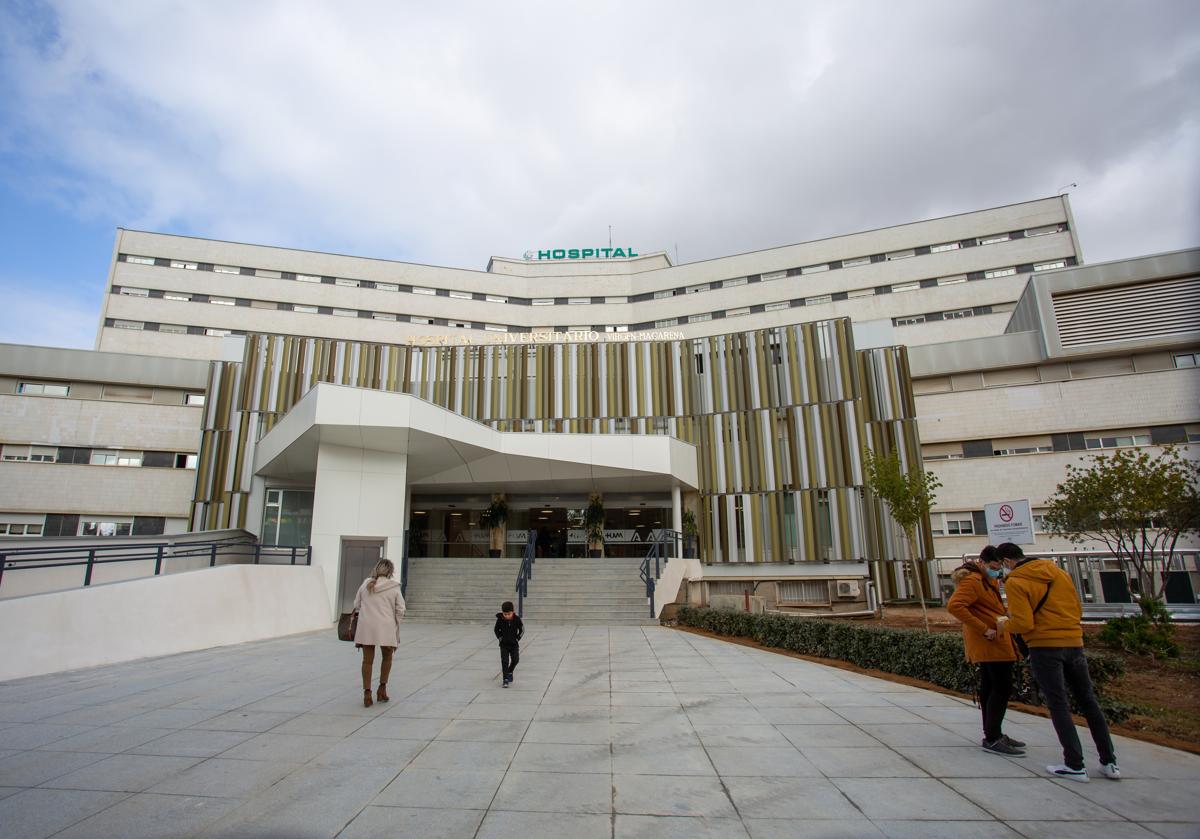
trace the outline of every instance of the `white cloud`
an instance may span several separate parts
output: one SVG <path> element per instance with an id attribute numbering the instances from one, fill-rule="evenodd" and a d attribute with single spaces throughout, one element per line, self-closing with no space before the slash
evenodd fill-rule
<path id="1" fill-rule="evenodd" d="M 1076 219 L 1085 241 L 1103 241 L 1106 257 L 1196 244 L 1195 90 L 1200 86 L 1200 8 L 1188 3 L 1033 3 L 601 4 L 583 9 L 557 3 L 427 5 L 360 2 L 57 2 L 59 40 L 49 46 L 21 40 L 22 27 L 7 27 L 5 73 L 12 91 L 5 145 L 61 162 L 116 224 L 483 269 L 489 254 L 515 255 L 533 246 L 598 240 L 612 223 L 617 238 L 645 251 L 678 246 L 687 261 L 1050 195 L 1073 180 Z"/>

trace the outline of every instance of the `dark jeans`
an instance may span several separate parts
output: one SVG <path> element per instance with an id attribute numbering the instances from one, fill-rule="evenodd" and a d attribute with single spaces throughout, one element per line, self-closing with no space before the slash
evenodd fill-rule
<path id="1" fill-rule="evenodd" d="M 979 702 L 982 714 L 984 738 L 989 742 L 997 740 L 1002 735 L 1002 725 L 1011 693 L 1013 681 L 1013 662 L 982 662 L 979 666 L 980 681 L 979 686 Z"/>
<path id="2" fill-rule="evenodd" d="M 500 648 L 502 674 L 505 679 L 511 679 L 513 673 L 519 661 L 519 647 L 516 643 L 509 644 L 501 643 Z"/>
<path id="3" fill-rule="evenodd" d="M 1043 695 L 1064 754 L 1064 764 L 1073 769 L 1083 769 L 1084 761 L 1081 744 L 1072 718 L 1068 697 L 1069 689 L 1086 720 L 1102 764 L 1115 762 L 1115 754 L 1107 723 L 1094 693 L 1089 671 L 1082 647 L 1031 647 L 1029 658 L 1030 669 Z"/>

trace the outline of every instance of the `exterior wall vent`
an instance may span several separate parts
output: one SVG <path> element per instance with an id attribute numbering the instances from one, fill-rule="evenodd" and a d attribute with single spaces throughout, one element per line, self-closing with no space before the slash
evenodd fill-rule
<path id="1" fill-rule="evenodd" d="M 1061 343 L 1064 348 L 1167 336 L 1200 331 L 1200 277 L 1193 276 L 1140 284 L 1093 289 L 1054 295 L 1052 299 Z"/>

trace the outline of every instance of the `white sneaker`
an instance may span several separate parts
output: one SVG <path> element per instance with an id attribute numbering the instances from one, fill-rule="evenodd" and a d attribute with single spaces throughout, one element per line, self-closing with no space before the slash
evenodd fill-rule
<path id="1" fill-rule="evenodd" d="M 1115 762 L 1112 763 L 1104 764 L 1100 765 L 1100 771 L 1103 776 L 1112 780 L 1121 780 L 1121 773 L 1119 768 Z"/>
<path id="2" fill-rule="evenodd" d="M 1046 766 L 1046 771 L 1052 776 L 1064 778 L 1080 782 L 1088 782 L 1089 778 L 1085 769 L 1073 769 L 1063 764 Z"/>

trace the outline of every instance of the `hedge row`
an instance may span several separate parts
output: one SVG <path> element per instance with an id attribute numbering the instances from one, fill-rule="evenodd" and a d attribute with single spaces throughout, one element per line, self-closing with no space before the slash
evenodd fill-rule
<path id="1" fill-rule="evenodd" d="M 677 623 L 727 636 L 750 638 L 763 645 L 813 656 L 845 661 L 857 666 L 920 680 L 964 694 L 973 695 L 977 684 L 976 667 L 965 660 L 962 636 L 958 633 L 927 633 L 922 631 L 894 629 L 832 620 L 769 615 L 682 606 L 677 611 Z M 1125 706 L 1107 699 L 1104 688 L 1123 673 L 1123 659 L 1089 650 L 1086 654 L 1096 692 L 1110 719 L 1115 722 L 1127 714 Z M 1042 704 L 1024 662 L 1018 662 L 1014 672 L 1013 700 L 1033 704 Z"/>

